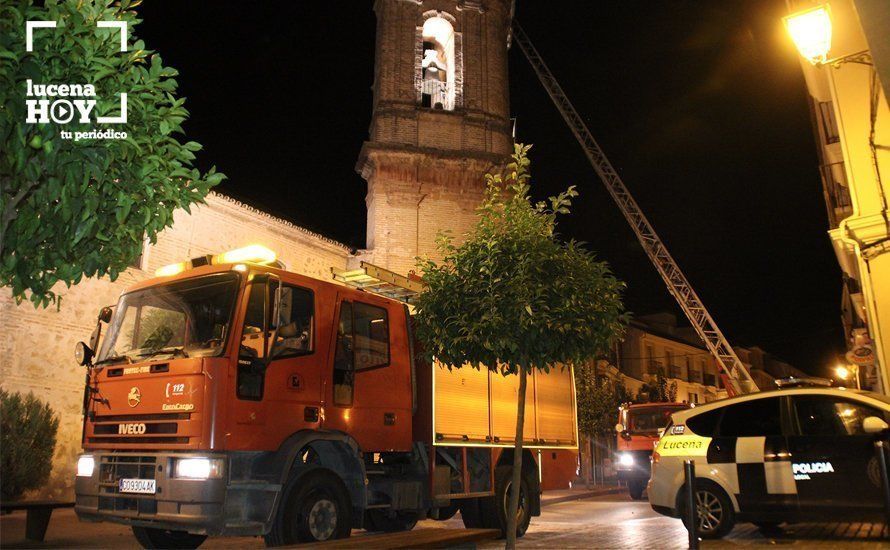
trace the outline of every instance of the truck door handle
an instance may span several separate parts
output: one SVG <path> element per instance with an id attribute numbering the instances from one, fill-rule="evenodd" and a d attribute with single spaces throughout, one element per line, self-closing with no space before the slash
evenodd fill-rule
<path id="1" fill-rule="evenodd" d="M 387 412 L 385 413 L 384 414 L 384 425 L 387 426 L 391 426 L 395 424 L 396 420 L 396 414 L 391 412 Z"/>
<path id="2" fill-rule="evenodd" d="M 304 420 L 307 422 L 318 422 L 319 418 L 319 407 L 308 407 L 308 406 L 304 408 Z"/>

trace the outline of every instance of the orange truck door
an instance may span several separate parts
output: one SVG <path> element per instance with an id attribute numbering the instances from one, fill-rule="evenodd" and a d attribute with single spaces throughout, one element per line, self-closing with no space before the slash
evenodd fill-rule
<path id="1" fill-rule="evenodd" d="M 344 431 L 355 437 L 364 451 L 410 450 L 411 446 L 411 406 L 412 392 L 405 320 L 402 306 L 374 296 L 363 294 L 356 299 L 343 292 L 338 298 L 336 331 L 332 336 L 330 391 L 326 391 L 328 399 L 324 417 L 324 427 Z"/>

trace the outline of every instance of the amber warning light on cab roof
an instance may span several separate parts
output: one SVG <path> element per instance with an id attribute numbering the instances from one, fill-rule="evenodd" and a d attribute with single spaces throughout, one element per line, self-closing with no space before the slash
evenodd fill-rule
<path id="1" fill-rule="evenodd" d="M 261 245 L 256 244 L 214 255 L 209 255 L 196 258 L 183 262 L 166 265 L 157 269 L 154 274 L 159 277 L 173 276 L 189 269 L 206 265 L 215 265 L 241 262 L 263 264 L 270 264 L 276 261 L 276 253 Z"/>

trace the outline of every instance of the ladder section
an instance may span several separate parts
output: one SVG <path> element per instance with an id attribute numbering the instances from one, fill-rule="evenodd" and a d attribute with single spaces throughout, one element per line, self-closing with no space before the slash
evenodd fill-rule
<path id="1" fill-rule="evenodd" d="M 727 391 L 731 396 L 758 390 L 751 376 L 730 345 L 647 219 L 551 72 L 515 18 L 512 25 L 514 39 L 532 66 L 539 79 L 578 141 L 597 174 L 631 226 L 643 248 L 690 322 L 729 380 Z"/>
<path id="2" fill-rule="evenodd" d="M 359 269 L 351 270 L 341 270 L 332 266 L 331 270 L 334 280 L 349 286 L 389 298 L 410 303 L 416 295 L 423 291 L 425 287 L 421 277 L 411 274 L 404 276 L 366 262 L 362 261 Z"/>

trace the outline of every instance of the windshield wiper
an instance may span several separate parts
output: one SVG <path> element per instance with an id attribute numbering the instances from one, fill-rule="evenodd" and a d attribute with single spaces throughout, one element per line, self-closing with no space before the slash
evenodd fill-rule
<path id="1" fill-rule="evenodd" d="M 112 356 L 96 362 L 95 365 L 100 365 L 106 363 L 115 362 L 123 360 L 126 360 L 129 364 L 133 364 L 133 359 L 127 355 L 115 355 L 117 356 Z"/>
<path id="2" fill-rule="evenodd" d="M 189 358 L 189 354 L 181 347 L 165 347 L 167 348 L 162 348 L 143 354 L 138 355 L 140 358 L 147 359 L 159 355 L 167 354 L 171 354 L 175 356 L 178 354 L 185 358 Z"/>

